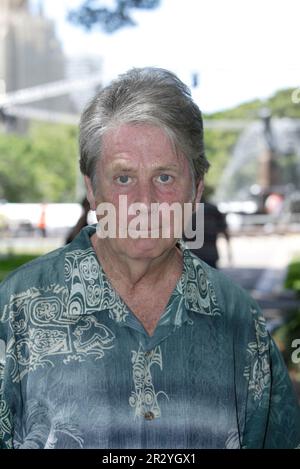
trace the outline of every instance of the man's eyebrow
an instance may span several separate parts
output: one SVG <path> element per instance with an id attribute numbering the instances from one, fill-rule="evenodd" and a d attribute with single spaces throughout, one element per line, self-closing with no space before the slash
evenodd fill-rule
<path id="1" fill-rule="evenodd" d="M 137 168 L 129 164 L 117 162 L 113 164 L 112 163 L 111 169 L 112 171 L 131 172 L 136 172 Z M 161 165 L 157 167 L 153 166 L 153 170 L 158 171 L 176 170 L 180 169 L 180 166 L 176 163 L 170 163 L 165 165 Z"/>
<path id="2" fill-rule="evenodd" d="M 116 163 L 112 165 L 111 169 L 114 171 L 131 172 L 133 172 L 137 170 L 137 168 L 133 167 L 133 166 L 122 163 Z"/>
<path id="3" fill-rule="evenodd" d="M 181 167 L 178 164 L 174 163 L 169 163 L 171 164 L 162 165 L 156 168 L 153 168 L 158 171 L 174 170 L 177 170 Z"/>

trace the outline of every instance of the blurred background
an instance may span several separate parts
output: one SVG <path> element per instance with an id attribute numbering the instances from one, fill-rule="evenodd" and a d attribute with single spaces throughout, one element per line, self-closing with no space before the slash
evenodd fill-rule
<path id="1" fill-rule="evenodd" d="M 70 240 L 78 228 L 96 220 L 84 202 L 84 189 L 78 166 L 77 129 L 80 113 L 89 99 L 118 74 L 134 66 L 157 66 L 172 70 L 190 87 L 193 96 L 203 113 L 206 151 L 211 167 L 206 179 L 207 224 L 209 228 L 201 256 L 222 270 L 249 291 L 261 306 L 269 328 L 284 356 L 300 397 L 300 353 L 293 353 L 300 344 L 300 98 L 299 23 L 300 5 L 298 0 L 226 0 L 32 0 L 0 0 L 0 280 L 22 263 L 58 247 Z"/>

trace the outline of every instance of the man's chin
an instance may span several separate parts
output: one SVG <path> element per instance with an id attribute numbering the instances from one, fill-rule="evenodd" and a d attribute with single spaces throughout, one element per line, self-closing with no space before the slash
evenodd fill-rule
<path id="1" fill-rule="evenodd" d="M 121 249 L 124 254 L 131 258 L 137 259 L 148 258 L 153 258 L 158 257 L 164 253 L 162 252 L 169 250 L 172 246 L 176 244 L 175 239 L 150 238 L 152 237 L 144 238 L 141 237 L 137 238 L 128 238 L 123 240 L 119 240 Z"/>

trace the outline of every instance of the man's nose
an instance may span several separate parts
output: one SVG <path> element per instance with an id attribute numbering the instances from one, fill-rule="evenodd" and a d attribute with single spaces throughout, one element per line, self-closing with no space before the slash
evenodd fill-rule
<path id="1" fill-rule="evenodd" d="M 153 183 L 150 181 L 141 181 L 138 185 L 135 196 L 135 202 L 140 203 L 146 205 L 147 208 L 150 213 L 151 205 L 151 204 L 157 202 L 156 200 L 155 193 L 155 188 L 153 187 Z"/>

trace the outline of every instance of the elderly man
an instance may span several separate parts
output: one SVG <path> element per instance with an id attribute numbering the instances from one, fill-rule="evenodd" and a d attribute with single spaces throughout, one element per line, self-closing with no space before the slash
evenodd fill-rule
<path id="1" fill-rule="evenodd" d="M 130 236 L 129 230 L 121 235 L 118 225 L 116 235 L 105 237 L 93 226 L 85 227 L 71 243 L 22 267 L 7 278 L 0 288 L 1 343 L 6 352 L 1 371 L 1 446 L 11 448 L 291 448 L 300 444 L 299 411 L 289 378 L 279 353 L 267 332 L 264 320 L 255 302 L 240 288 L 192 254 L 183 242 L 176 238 L 174 224 L 170 223 L 170 237 L 163 237 L 159 226 L 159 236 L 141 236 Z M 132 69 L 98 93 L 82 114 L 80 134 L 81 170 L 84 174 L 90 206 L 94 210 L 106 203 L 114 207 L 117 221 L 124 217 L 120 204 L 121 196 L 125 196 L 129 204 L 145 204 L 147 217 L 151 215 L 151 204 L 193 203 L 200 200 L 208 163 L 204 156 L 201 112 L 192 100 L 188 89 L 175 75 L 161 68 Z M 128 211 L 127 221 L 133 220 Z"/>

